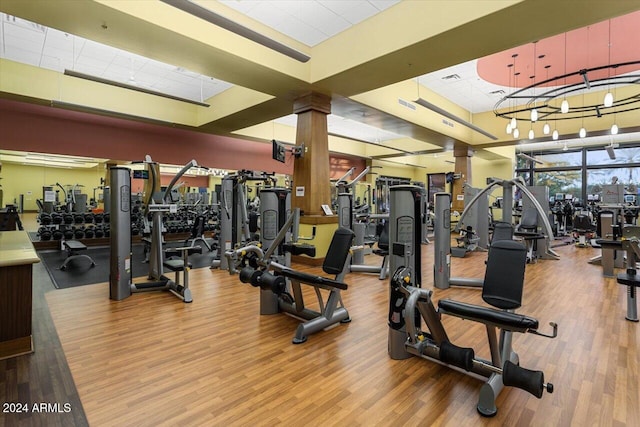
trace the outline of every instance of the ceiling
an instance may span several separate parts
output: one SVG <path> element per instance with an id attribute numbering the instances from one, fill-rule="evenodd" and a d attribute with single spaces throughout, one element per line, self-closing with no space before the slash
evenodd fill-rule
<path id="1" fill-rule="evenodd" d="M 313 59 L 301 65 L 163 3 L 148 8 L 149 2 L 110 2 L 58 0 L 55 7 L 49 4 L 30 5 L 16 0 L 3 0 L 0 33 L 0 58 L 60 72 L 68 69 L 213 105 L 195 120 L 183 124 L 209 132 L 269 140 L 273 133 L 260 137 L 257 133 L 261 125 L 295 127 L 295 116 L 290 115 L 295 96 L 311 89 L 333 95 L 329 134 L 343 135 L 368 146 L 360 150 L 368 157 L 408 162 L 407 156 L 450 150 L 454 144 L 470 145 L 490 159 L 493 147 L 517 145 L 490 113 L 497 101 L 515 86 L 515 81 L 489 78 L 477 70 L 493 60 L 495 70 L 504 67 L 504 76 L 508 76 L 504 55 L 520 50 L 517 66 L 527 68 L 532 42 L 556 35 L 569 31 L 576 33 L 585 26 L 618 28 L 613 18 L 634 12 L 626 21 L 640 20 L 640 4 L 614 0 L 605 7 L 594 1 L 589 10 L 575 11 L 567 5 L 537 0 L 498 2 L 431 2 L 355 0 L 351 1 L 200 0 L 196 3 L 251 29 L 308 54 Z M 454 121 L 415 104 L 416 98 L 426 98 L 460 120 L 480 126 L 499 138 L 495 142 Z M 628 41 L 624 54 L 640 60 L 640 25 L 622 31 Z M 537 12 L 545 8 L 557 11 L 558 19 Z M 525 19 L 536 24 L 523 31 L 518 23 Z M 608 37 L 609 53 L 618 46 Z M 122 112 L 129 115 L 131 106 L 122 105 Z M 570 50 L 581 44 L 576 38 Z"/>

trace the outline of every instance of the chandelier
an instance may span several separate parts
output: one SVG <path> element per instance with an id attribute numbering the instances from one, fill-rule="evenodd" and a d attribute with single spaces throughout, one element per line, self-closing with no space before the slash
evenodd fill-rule
<path id="1" fill-rule="evenodd" d="M 497 102 L 494 108 L 494 112 L 497 117 L 507 119 L 513 129 L 517 128 L 518 123 L 533 123 L 537 121 L 551 121 L 581 119 L 592 117 L 600 117 L 637 110 L 640 110 L 640 73 L 610 76 L 611 72 L 621 67 L 639 65 L 640 60 L 585 69 L 557 76 L 535 83 L 506 95 Z M 607 88 L 607 92 L 601 103 L 591 103 L 576 105 L 570 105 L 567 97 L 573 95 Z M 629 85 L 637 87 L 631 94 L 619 99 L 614 99 L 615 88 Z M 589 75 L 597 73 L 607 72 L 607 77 L 591 79 Z M 581 77 L 579 82 L 570 84 L 563 84 L 566 80 L 571 80 L 577 76 Z M 512 109 L 507 108 L 512 104 L 519 105 Z M 617 127 L 612 129 L 612 133 L 617 133 Z"/>

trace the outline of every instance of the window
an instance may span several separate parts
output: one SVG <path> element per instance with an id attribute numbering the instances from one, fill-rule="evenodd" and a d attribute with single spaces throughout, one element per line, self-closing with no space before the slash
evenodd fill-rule
<path id="1" fill-rule="evenodd" d="M 582 175 L 581 170 L 572 170 L 568 171 L 543 171 L 534 173 L 534 185 L 545 186 L 549 187 L 549 194 L 552 195 L 560 194 L 572 196 L 572 198 L 582 199 Z"/>

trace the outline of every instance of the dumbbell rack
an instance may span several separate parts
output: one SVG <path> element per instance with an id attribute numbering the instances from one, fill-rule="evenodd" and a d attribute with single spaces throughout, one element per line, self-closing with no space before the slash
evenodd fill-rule
<path id="1" fill-rule="evenodd" d="M 50 214 L 46 213 L 40 213 L 37 220 L 40 224 L 37 234 L 40 242 L 67 240 L 76 240 L 108 238 L 110 234 L 109 214 L 95 213 L 77 213 L 55 212 Z"/>
<path id="2" fill-rule="evenodd" d="M 42 212 L 38 215 L 37 219 L 39 226 L 37 233 L 38 239 L 33 242 L 37 249 L 53 248 L 59 246 L 60 240 L 79 240 L 89 246 L 109 244 L 110 230 L 110 213 L 78 213 L 56 212 L 50 214 Z M 197 215 L 203 213 L 199 211 L 192 211 L 189 206 L 181 206 L 178 212 L 164 217 L 165 236 L 167 240 L 182 240 L 188 238 L 193 224 Z M 144 228 L 143 205 L 133 207 L 131 215 L 131 232 L 134 243 L 138 243 L 142 239 Z M 213 232 L 217 231 L 217 215 L 213 213 L 206 213 L 207 224 L 204 231 Z M 204 212 L 216 212 L 210 209 Z M 57 246 L 54 242 L 58 242 Z"/>

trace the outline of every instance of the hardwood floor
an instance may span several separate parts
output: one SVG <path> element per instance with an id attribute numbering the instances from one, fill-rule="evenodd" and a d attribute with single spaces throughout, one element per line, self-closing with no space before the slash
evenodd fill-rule
<path id="1" fill-rule="evenodd" d="M 542 261 L 527 266 L 524 303 L 519 312 L 538 318 L 542 326 L 553 320 L 559 324 L 559 336 L 552 340 L 530 334 L 516 334 L 513 348 L 519 353 L 521 366 L 544 371 L 546 380 L 555 384 L 555 392 L 538 399 L 519 389 L 506 388 L 497 399 L 498 416 L 484 419 L 475 410 L 481 381 L 416 357 L 398 361 L 387 356 L 388 281 L 379 281 L 375 275 L 349 274 L 345 280 L 351 287 L 341 295 L 353 321 L 310 336 L 305 345 L 290 344 L 298 321 L 284 314 L 259 316 L 259 291 L 225 272 L 210 269 L 192 270 L 190 279 L 195 302 L 186 305 L 167 293 L 138 294 L 119 302 L 109 301 L 107 283 L 44 293 L 64 352 L 57 360 L 44 359 L 33 369 L 58 370 L 65 355 L 81 401 L 73 404 L 72 419 L 57 422 L 63 425 L 82 424 L 84 412 L 89 425 L 296 425 L 379 425 L 640 426 L 639 359 L 640 324 L 625 321 L 626 288 L 602 277 L 600 267 L 586 263 L 598 250 L 567 246 L 556 249 L 562 258 L 558 261 Z M 481 325 L 453 318 L 443 318 L 449 336 L 456 345 L 474 347 L 481 356 L 488 357 L 485 331 Z M 463 259 L 453 258 L 452 276 L 482 277 L 486 255 L 477 251 Z M 446 297 L 481 304 L 479 290 L 452 288 L 435 291 L 435 299 Z M 432 287 L 433 245 L 423 246 L 423 287 Z M 47 418 L 30 415 L 8 425 L 56 425 Z M 59 395 L 42 393 L 29 401 L 61 401 Z M 10 362 L 0 362 L 0 379 L 13 375 Z M 65 385 L 53 384 L 56 393 L 65 393 Z M 7 392 L 0 400 L 16 397 Z M 47 316 L 40 309 L 33 316 Z M 370 262 L 379 262 L 377 257 L 369 256 Z M 37 345 L 35 356 L 44 351 Z M 301 266 L 306 271 L 320 270 Z"/>

